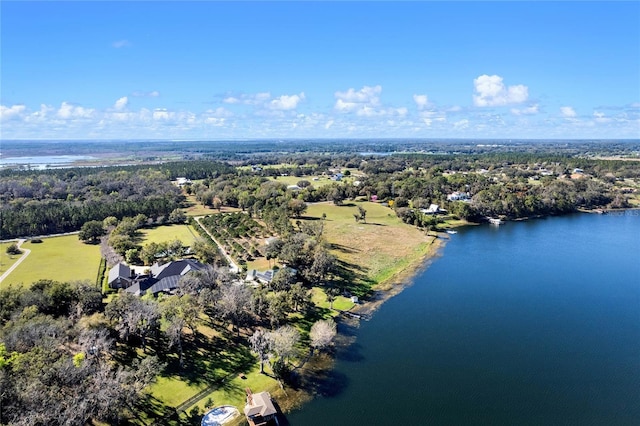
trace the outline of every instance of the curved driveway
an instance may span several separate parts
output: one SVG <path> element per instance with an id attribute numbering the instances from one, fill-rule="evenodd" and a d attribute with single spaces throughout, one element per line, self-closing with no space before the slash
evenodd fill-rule
<path id="1" fill-rule="evenodd" d="M 22 249 L 23 251 L 23 255 L 6 271 L 0 276 L 0 283 L 12 273 L 14 269 L 18 267 L 27 257 L 31 252 L 31 250 L 29 249 Z M 19 239 L 17 245 L 19 249 L 26 240 L 24 239 Z"/>

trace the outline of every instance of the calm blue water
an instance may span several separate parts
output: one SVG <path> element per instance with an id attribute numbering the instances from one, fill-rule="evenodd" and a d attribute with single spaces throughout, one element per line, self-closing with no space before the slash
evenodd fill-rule
<path id="1" fill-rule="evenodd" d="M 615 216 L 582 214 L 507 224 L 498 228 L 489 225 L 465 229 L 454 236 L 431 266 L 416 278 L 414 285 L 384 304 L 372 319 L 355 331 L 356 343 L 340 352 L 327 396 L 319 397 L 287 418 L 293 426 L 331 425 L 640 425 L 640 217 L 637 211 Z"/>

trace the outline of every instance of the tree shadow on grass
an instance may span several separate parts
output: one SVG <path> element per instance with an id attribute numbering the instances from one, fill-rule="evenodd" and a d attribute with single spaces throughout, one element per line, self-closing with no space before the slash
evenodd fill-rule
<path id="1" fill-rule="evenodd" d="M 128 426 L 144 426 L 150 424 L 158 425 L 171 424 L 170 420 L 175 414 L 174 408 L 166 405 L 161 401 L 152 395 L 146 394 L 137 401 L 130 409 L 128 413 L 128 417 L 122 420 L 117 424 Z"/>
<path id="2" fill-rule="evenodd" d="M 335 264 L 334 275 L 332 282 L 333 285 L 341 289 L 359 297 L 364 297 L 371 293 L 371 288 L 374 283 L 366 274 L 368 270 L 364 267 L 347 263 L 338 259 Z"/>
<path id="3" fill-rule="evenodd" d="M 176 354 L 167 356 L 167 366 L 163 375 L 170 377 L 176 377 L 190 385 L 213 384 L 219 384 L 227 375 L 249 370 L 256 361 L 255 357 L 250 351 L 247 345 L 233 333 L 227 331 L 226 335 L 210 338 L 200 334 L 187 338 L 183 344 L 185 356 L 181 369 Z"/>
<path id="4" fill-rule="evenodd" d="M 322 218 L 321 217 L 309 216 L 303 215 L 298 218 L 295 219 L 297 219 L 309 221 L 315 221 L 322 220 Z"/>
<path id="5" fill-rule="evenodd" d="M 329 249 L 331 250 L 335 250 L 344 253 L 356 253 L 361 251 L 357 249 L 356 249 L 343 245 L 335 243 L 330 243 L 329 245 Z"/>
<path id="6" fill-rule="evenodd" d="M 303 330 L 309 332 L 313 324 L 318 321 L 327 318 L 331 315 L 332 311 L 330 309 L 317 306 L 313 306 L 306 311 L 303 315 L 297 315 L 289 317 L 288 322 L 293 325 L 299 327 Z"/>

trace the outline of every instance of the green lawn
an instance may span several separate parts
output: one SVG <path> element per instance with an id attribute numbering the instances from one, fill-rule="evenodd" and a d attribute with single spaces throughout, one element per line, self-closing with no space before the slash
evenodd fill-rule
<path id="1" fill-rule="evenodd" d="M 159 226 L 154 228 L 141 230 L 141 244 L 144 245 L 153 242 L 158 243 L 176 240 L 176 239 L 181 240 L 184 246 L 189 246 L 194 242 L 198 235 L 190 225 L 183 224 L 177 225 L 173 225 Z"/>
<path id="2" fill-rule="evenodd" d="M 325 291 L 318 287 L 312 287 L 312 302 L 317 306 L 321 308 L 330 309 L 330 304 L 327 300 Z M 348 298 L 340 295 L 336 297 L 333 303 L 333 309 L 336 310 L 336 315 L 338 311 L 348 311 L 356 305 Z"/>
<path id="3" fill-rule="evenodd" d="M 28 285 L 40 279 L 49 279 L 59 281 L 66 281 L 87 280 L 95 284 L 101 257 L 99 246 L 85 244 L 80 242 L 77 235 L 70 235 L 57 237 L 43 238 L 41 243 L 26 242 L 21 247 L 25 249 L 30 249 L 31 253 L 0 285 L 5 286 L 9 284 L 24 284 Z"/>
<path id="4" fill-rule="evenodd" d="M 217 209 L 215 209 L 204 206 L 196 200 L 195 196 L 191 195 L 185 194 L 188 207 L 184 211 L 187 216 L 204 216 L 213 214 L 222 213 L 236 212 L 241 211 L 241 209 L 232 207 L 223 206 L 219 212 Z"/>
<path id="5" fill-rule="evenodd" d="M 293 185 L 297 184 L 300 180 L 305 180 L 309 181 L 314 188 L 316 188 L 334 183 L 336 181 L 331 180 L 329 176 L 325 176 L 319 175 L 319 176 L 303 176 L 299 177 L 293 176 L 283 176 L 273 177 L 267 178 L 271 181 L 279 182 L 288 185 Z M 351 176 L 347 176 L 342 179 L 342 183 L 350 183 L 358 179 Z M 312 180 L 316 177 L 319 179 L 316 181 Z"/>
<path id="6" fill-rule="evenodd" d="M 280 389 L 275 379 L 265 374 L 260 374 L 259 369 L 259 365 L 257 362 L 251 371 L 245 374 L 243 379 L 239 375 L 235 376 L 217 389 L 208 394 L 199 402 L 189 409 L 190 410 L 194 407 L 198 408 L 199 412 L 203 414 L 211 408 L 222 405 L 230 405 L 234 406 L 239 410 L 241 419 L 244 419 L 243 410 L 246 403 L 246 387 L 250 388 L 254 392 L 268 391 L 274 396 L 274 392 L 279 391 Z M 265 372 L 271 373 L 267 364 L 265 365 Z M 207 406 L 206 404 L 210 399 L 211 405 Z"/>
<path id="7" fill-rule="evenodd" d="M 318 220 L 326 213 L 324 223 L 324 237 L 331 247 L 331 251 L 338 259 L 340 286 L 359 296 L 364 296 L 371 288 L 381 284 L 384 286 L 388 285 L 401 274 L 419 265 L 432 249 L 433 236 L 428 236 L 422 231 L 413 226 L 405 224 L 398 218 L 393 210 L 380 204 L 368 202 L 358 202 L 337 206 L 330 203 L 322 203 L 310 204 L 305 215 L 305 219 Z M 358 212 L 358 204 L 366 210 L 366 223 L 356 223 L 353 215 Z"/>

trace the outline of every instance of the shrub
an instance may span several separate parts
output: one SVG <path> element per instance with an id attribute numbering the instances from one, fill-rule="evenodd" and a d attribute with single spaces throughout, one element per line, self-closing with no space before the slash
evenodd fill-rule
<path id="1" fill-rule="evenodd" d="M 13 243 L 9 245 L 6 250 L 6 253 L 10 255 L 15 255 L 22 254 L 22 252 L 19 248 L 16 243 Z"/>

